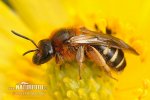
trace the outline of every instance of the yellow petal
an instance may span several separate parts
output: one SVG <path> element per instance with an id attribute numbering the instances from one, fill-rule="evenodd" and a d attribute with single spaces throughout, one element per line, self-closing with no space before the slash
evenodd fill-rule
<path id="1" fill-rule="evenodd" d="M 62 8 L 61 2 L 53 0 L 41 0 L 43 1 L 37 0 L 10 0 L 10 1 L 12 5 L 19 15 L 34 32 L 37 33 L 43 34 L 46 33 L 50 33 L 50 30 L 54 29 L 54 27 L 61 27 L 68 18 L 66 12 L 65 13 L 63 6 Z"/>

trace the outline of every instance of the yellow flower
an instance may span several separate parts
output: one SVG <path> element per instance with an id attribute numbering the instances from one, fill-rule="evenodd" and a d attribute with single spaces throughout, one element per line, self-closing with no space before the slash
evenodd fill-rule
<path id="1" fill-rule="evenodd" d="M 41 100 L 42 99 L 51 100 L 55 99 L 62 100 L 64 99 L 69 100 L 69 99 L 74 100 L 82 99 L 89 100 L 114 100 L 150 100 L 150 92 L 149 88 L 150 82 L 149 66 L 150 64 L 149 60 L 150 56 L 149 50 L 150 48 L 148 44 L 150 42 L 149 37 L 149 23 L 150 1 L 146 0 L 126 0 L 122 1 L 116 0 L 93 0 L 91 1 L 83 0 L 17 0 L 4 0 L 0 2 L 0 61 L 0 78 L 1 82 L 0 91 L 0 99 L 4 100 L 37 99 Z M 120 38 L 129 44 L 137 50 L 140 54 L 140 56 L 136 56 L 127 52 L 125 54 L 127 62 L 127 65 L 124 71 L 120 75 L 115 75 L 119 81 L 117 82 L 111 79 L 104 73 L 96 68 L 92 63 L 88 62 L 84 64 L 84 68 L 82 72 L 83 80 L 78 80 L 78 66 L 73 62 L 70 64 L 66 64 L 60 71 L 53 58 L 50 62 L 49 62 L 40 66 L 35 65 L 31 62 L 32 54 L 30 54 L 22 57 L 22 53 L 27 50 L 34 48 L 34 46 L 23 39 L 16 37 L 9 31 L 14 30 L 24 35 L 33 39 L 36 43 L 40 40 L 46 38 L 50 36 L 52 31 L 64 27 L 77 26 L 84 25 L 89 29 L 94 30 L 94 25 L 97 24 L 102 31 L 105 32 L 106 25 L 110 28 L 116 33 L 115 36 Z M 33 84 L 42 84 L 47 86 L 47 90 L 40 91 L 36 90 L 31 91 L 15 90 L 10 89 L 10 87 L 14 87 L 21 82 L 25 82 Z M 26 92 L 38 93 L 37 92 L 44 94 L 30 95 L 22 95 Z M 21 94 L 15 94 L 17 93 L 23 93 Z M 7 2 L 8 5 L 4 4 Z"/>

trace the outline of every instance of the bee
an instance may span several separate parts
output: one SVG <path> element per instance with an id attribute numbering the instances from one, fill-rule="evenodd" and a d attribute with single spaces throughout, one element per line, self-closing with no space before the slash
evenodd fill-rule
<path id="1" fill-rule="evenodd" d="M 113 78 L 112 74 L 111 73 L 111 69 L 116 71 L 117 72 L 121 71 L 125 68 L 126 64 L 126 60 L 125 59 L 123 50 L 127 50 L 136 55 L 140 55 L 136 52 L 137 51 L 123 41 L 122 40 L 111 35 L 105 34 L 101 32 L 91 31 L 84 27 L 79 27 L 81 28 L 68 28 L 60 29 L 54 32 L 53 31 L 53 36 L 51 36 L 51 38 L 44 39 L 39 41 L 38 45 L 31 39 L 16 32 L 12 30 L 11 32 L 16 35 L 20 37 L 30 41 L 35 45 L 36 49 L 27 51 L 22 55 L 25 55 L 31 52 L 36 52 L 33 56 L 32 60 L 34 64 L 39 65 L 47 62 L 53 58 L 54 57 L 57 64 L 62 64 L 66 62 L 70 62 L 74 60 L 76 60 L 78 64 L 79 68 L 79 77 L 81 80 L 81 71 L 85 58 L 89 59 L 100 66 L 100 68 L 106 72 L 109 76 Z"/>

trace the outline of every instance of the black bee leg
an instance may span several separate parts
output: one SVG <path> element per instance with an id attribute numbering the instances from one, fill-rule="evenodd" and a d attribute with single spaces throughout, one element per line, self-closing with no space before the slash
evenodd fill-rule
<path id="1" fill-rule="evenodd" d="M 58 65 L 59 63 L 60 71 L 64 63 L 64 59 L 63 58 L 60 54 L 61 53 L 56 53 L 55 60 Z"/>
<path id="2" fill-rule="evenodd" d="M 81 75 L 81 71 L 84 58 L 84 47 L 82 46 L 80 46 L 77 51 L 76 58 L 77 61 L 79 65 L 79 79 L 82 79 Z"/>

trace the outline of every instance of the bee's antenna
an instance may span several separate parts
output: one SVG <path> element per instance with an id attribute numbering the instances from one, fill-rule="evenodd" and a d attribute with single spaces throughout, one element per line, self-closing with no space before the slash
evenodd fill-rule
<path id="1" fill-rule="evenodd" d="M 38 49 L 34 49 L 36 50 L 32 50 L 26 51 L 24 54 L 23 52 L 23 56 L 31 52 L 38 51 Z"/>
<path id="2" fill-rule="evenodd" d="M 11 31 L 12 33 L 18 36 L 30 41 L 38 48 L 38 47 L 35 42 L 31 39 L 29 39 L 29 38 L 18 33 L 12 30 Z M 31 51 L 29 52 L 34 52 L 32 51 Z"/>

